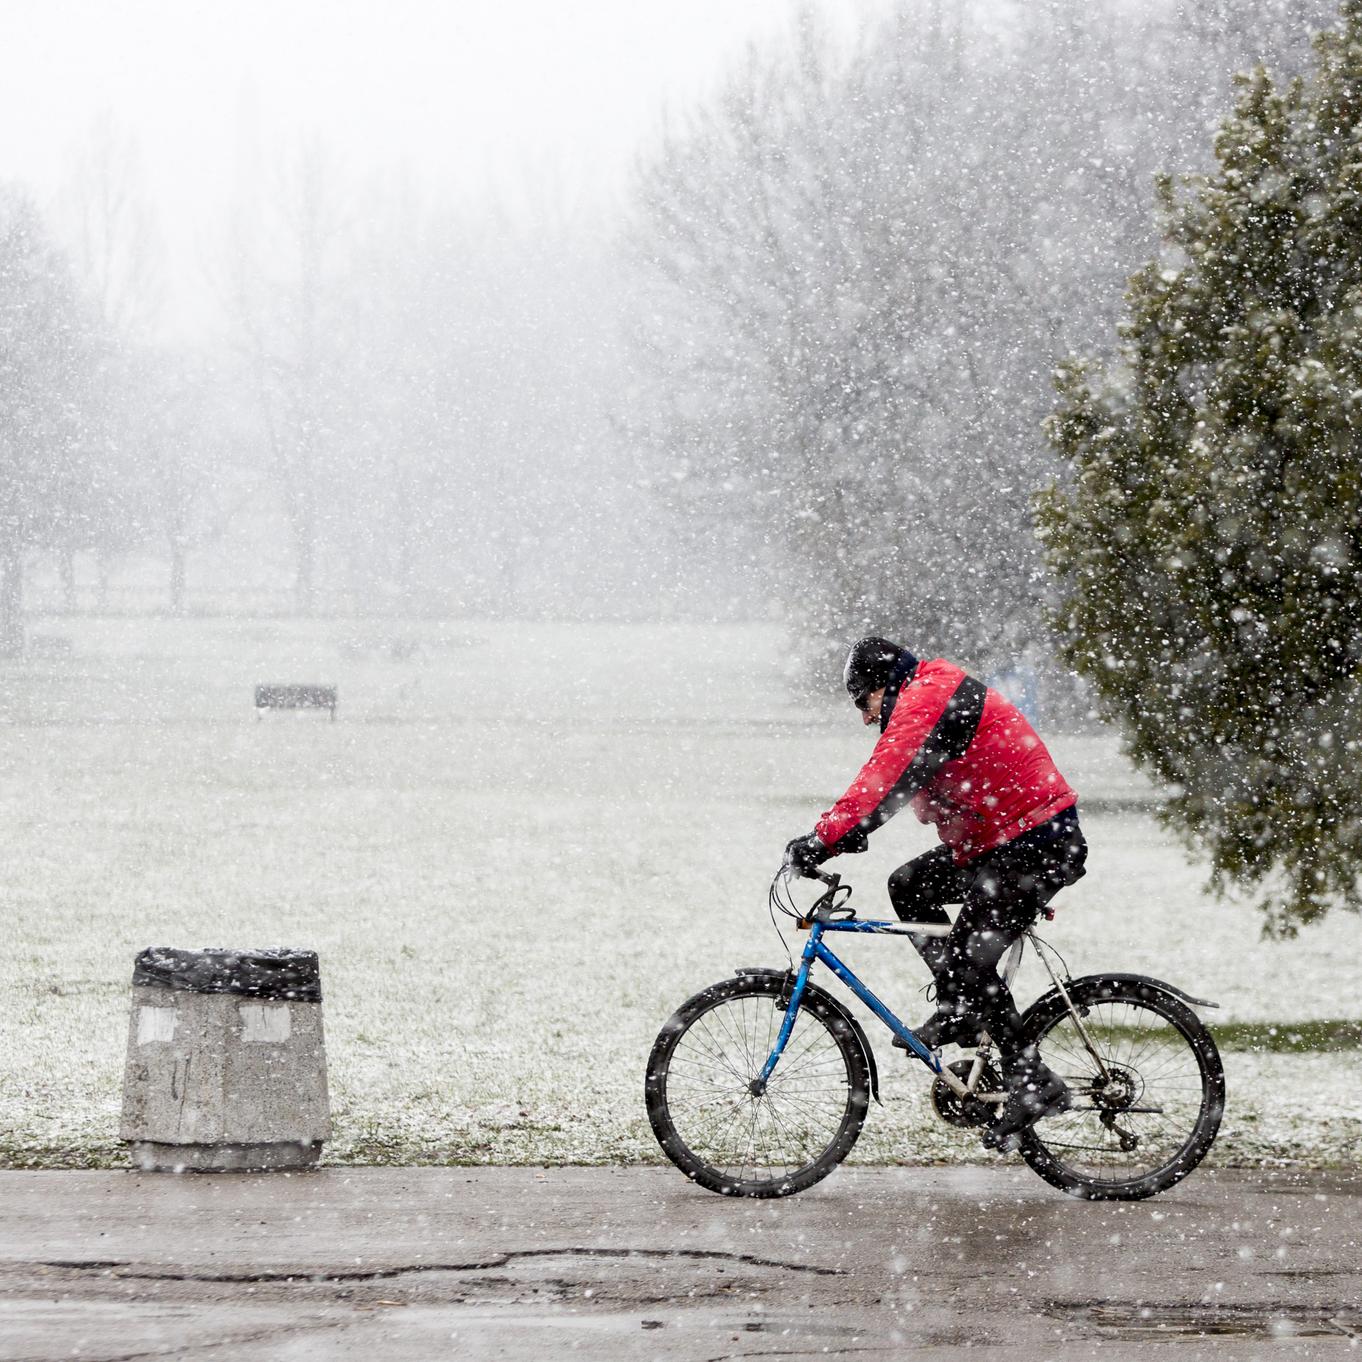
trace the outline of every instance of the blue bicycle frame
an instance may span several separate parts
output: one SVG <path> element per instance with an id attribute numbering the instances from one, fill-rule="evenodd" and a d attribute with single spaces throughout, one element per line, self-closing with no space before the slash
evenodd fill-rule
<path id="1" fill-rule="evenodd" d="M 910 1028 L 899 1019 L 822 940 L 826 932 L 892 935 L 943 935 L 949 928 L 932 931 L 924 924 L 906 924 L 899 922 L 825 919 L 815 919 L 809 925 L 809 937 L 802 952 L 800 964 L 786 1008 L 786 1014 L 773 1048 L 764 1065 L 757 1082 L 764 1087 L 777 1065 L 792 1032 L 814 961 L 820 961 L 857 996 L 878 1019 L 936 1074 L 943 1072 L 939 1056 L 922 1044 Z"/>

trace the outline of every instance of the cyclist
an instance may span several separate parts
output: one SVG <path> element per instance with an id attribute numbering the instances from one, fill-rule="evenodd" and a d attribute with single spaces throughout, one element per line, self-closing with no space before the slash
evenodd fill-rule
<path id="1" fill-rule="evenodd" d="M 1020 1131 L 1071 1104 L 1069 1088 L 1023 1041 L 1021 1017 L 996 968 L 1006 949 L 1029 927 L 1058 889 L 1083 876 L 1087 847 L 1078 823 L 1076 798 L 1026 717 L 1007 700 L 944 659 L 923 660 L 882 637 L 866 637 L 851 646 L 844 669 L 844 682 L 866 725 L 878 723 L 881 735 L 869 759 L 843 796 L 818 821 L 813 833 L 789 842 L 785 858 L 794 869 L 804 874 L 835 854 L 865 851 L 868 835 L 907 803 L 922 822 L 934 824 L 943 845 L 901 866 L 889 879 L 890 900 L 901 921 L 949 924 L 941 904 L 962 904 L 948 937 L 910 937 L 936 980 L 936 1011 L 915 1033 L 928 1048 L 974 1043 L 984 1029 L 999 1048 L 1007 1098 L 982 1137 L 987 1147 L 1010 1149 Z"/>

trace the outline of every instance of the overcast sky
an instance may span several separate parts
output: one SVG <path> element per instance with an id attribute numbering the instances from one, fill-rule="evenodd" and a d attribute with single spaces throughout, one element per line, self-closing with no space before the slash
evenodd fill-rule
<path id="1" fill-rule="evenodd" d="M 747 43 L 784 30 L 796 6 L 791 0 L 324 0 L 0 0 L 0 179 L 21 180 L 48 199 L 95 120 L 110 116 L 137 141 L 165 242 L 173 312 L 190 309 L 202 258 L 211 251 L 243 137 L 285 148 L 315 131 L 355 170 L 402 165 L 422 180 L 475 197 L 493 182 L 506 194 L 525 180 L 556 182 L 571 203 L 616 191 L 633 152 L 655 126 L 662 105 L 689 102 L 707 89 Z M 881 0 L 835 0 L 833 7 L 844 19 L 871 11 Z"/>

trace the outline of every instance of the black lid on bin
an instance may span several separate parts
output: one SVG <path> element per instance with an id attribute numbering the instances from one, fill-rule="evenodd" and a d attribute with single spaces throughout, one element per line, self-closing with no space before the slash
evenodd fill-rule
<path id="1" fill-rule="evenodd" d="M 207 949 L 188 950 L 166 947 L 149 947 L 136 957 L 132 982 L 134 986 L 162 987 L 200 993 L 227 993 L 268 999 L 321 1002 L 321 994 L 318 953 L 284 948 L 257 950 Z"/>

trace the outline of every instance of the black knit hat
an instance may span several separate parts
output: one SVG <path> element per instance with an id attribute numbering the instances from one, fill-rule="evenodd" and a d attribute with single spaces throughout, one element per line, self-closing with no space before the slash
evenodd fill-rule
<path id="1" fill-rule="evenodd" d="M 860 639 L 851 646 L 846 659 L 843 675 L 844 683 L 853 700 L 859 702 L 867 695 L 887 685 L 904 650 L 900 646 L 882 638 L 872 636 Z"/>

